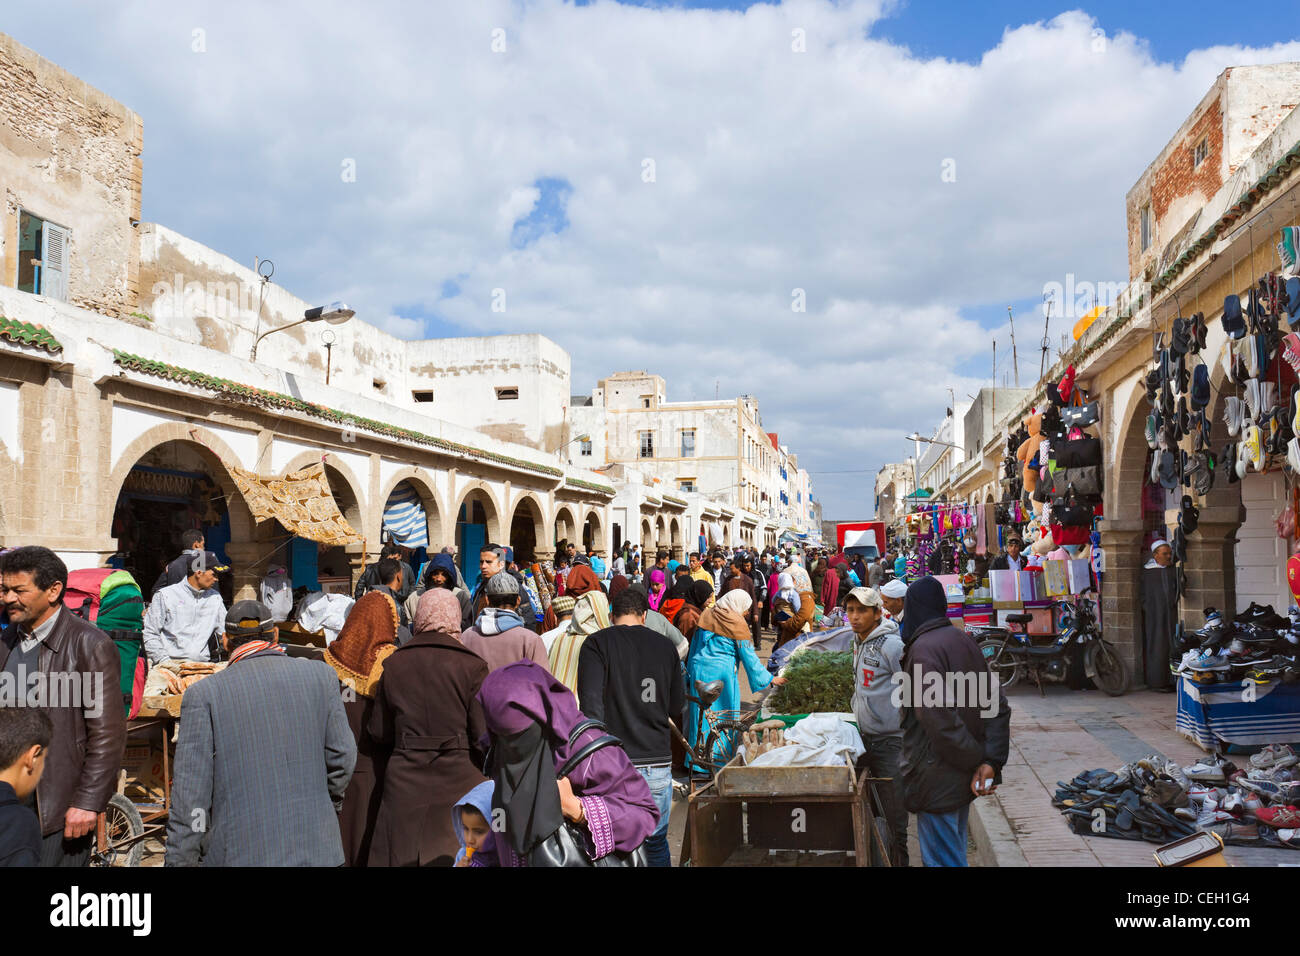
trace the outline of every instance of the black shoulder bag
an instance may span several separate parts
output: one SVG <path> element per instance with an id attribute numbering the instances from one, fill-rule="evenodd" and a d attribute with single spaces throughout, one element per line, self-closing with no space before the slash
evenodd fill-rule
<path id="1" fill-rule="evenodd" d="M 564 819 L 556 831 L 529 852 L 527 860 L 529 867 L 648 867 L 648 858 L 644 845 L 632 851 L 614 851 L 598 859 L 592 859 L 588 848 L 590 840 L 582 828 Z M 621 740 L 611 735 L 605 734 L 588 743 L 570 757 L 556 772 L 557 781 L 570 773 L 585 759 L 600 749 L 611 746 L 621 747 Z M 569 747 L 575 746 L 578 736 L 592 727 L 606 729 L 604 723 L 589 718 L 574 728 L 569 737 Z"/>

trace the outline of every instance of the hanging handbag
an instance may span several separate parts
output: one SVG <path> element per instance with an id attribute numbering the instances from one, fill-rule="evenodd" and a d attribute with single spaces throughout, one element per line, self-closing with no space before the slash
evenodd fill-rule
<path id="1" fill-rule="evenodd" d="M 1067 428 L 1075 426 L 1080 427 L 1085 427 L 1096 424 L 1100 419 L 1099 403 L 1095 401 L 1079 406 L 1073 406 L 1062 408 L 1060 412 L 1062 422 Z"/>
<path id="2" fill-rule="evenodd" d="M 1081 467 L 1064 469 L 1056 474 L 1054 485 L 1060 492 L 1057 497 L 1073 492 L 1082 497 L 1094 498 L 1102 495 L 1103 482 L 1101 468 L 1097 466 Z"/>
<path id="3" fill-rule="evenodd" d="M 649 867 L 648 857 L 644 844 L 631 851 L 614 851 L 597 859 L 590 857 L 589 839 L 583 828 L 565 818 L 558 829 L 530 851 L 527 858 L 528 867 Z M 556 771 L 556 781 L 567 776 L 584 760 L 600 749 L 611 746 L 621 747 L 621 740 L 611 735 L 605 734 L 588 743 L 571 756 Z M 598 720 L 588 719 L 574 728 L 569 737 L 569 748 L 575 746 L 578 737 L 593 726 L 605 730 L 605 725 Z"/>
<path id="4" fill-rule="evenodd" d="M 1084 437 L 1074 440 L 1065 442 L 1056 448 L 1055 461 L 1059 468 L 1069 469 L 1093 466 L 1100 466 L 1102 462 L 1102 452 L 1100 438 Z"/>

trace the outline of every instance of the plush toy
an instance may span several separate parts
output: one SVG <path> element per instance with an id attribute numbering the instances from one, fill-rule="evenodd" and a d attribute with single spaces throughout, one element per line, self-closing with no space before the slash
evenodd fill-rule
<path id="1" fill-rule="evenodd" d="M 1042 414 L 1038 413 L 1027 416 L 1024 420 L 1024 424 L 1029 437 L 1020 445 L 1017 451 L 1017 459 L 1021 462 L 1024 492 L 1031 496 L 1037 486 L 1039 479 L 1039 466 L 1031 467 L 1042 443 L 1041 426 Z"/>

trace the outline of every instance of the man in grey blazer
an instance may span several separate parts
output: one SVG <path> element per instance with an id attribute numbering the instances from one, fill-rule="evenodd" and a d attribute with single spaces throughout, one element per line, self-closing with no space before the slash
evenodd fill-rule
<path id="1" fill-rule="evenodd" d="M 356 745 L 345 714 L 336 673 L 325 662 L 288 657 L 278 645 L 278 632 L 269 609 L 257 601 L 240 601 L 227 614 L 223 645 L 231 657 L 226 670 L 195 682 L 183 696 L 165 859 L 167 866 L 342 866 L 344 858 L 337 812 L 356 762 Z"/>

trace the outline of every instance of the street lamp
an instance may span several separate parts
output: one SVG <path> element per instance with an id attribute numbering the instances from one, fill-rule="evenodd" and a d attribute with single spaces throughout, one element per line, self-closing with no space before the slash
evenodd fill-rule
<path id="1" fill-rule="evenodd" d="M 590 440 L 590 434 L 580 434 L 559 446 L 555 449 L 554 453 L 558 455 L 565 447 L 575 442 Z"/>
<path id="2" fill-rule="evenodd" d="M 305 310 L 302 319 L 263 333 L 256 338 L 250 356 L 250 361 L 256 361 L 258 345 L 262 339 L 271 334 L 288 329 L 307 322 L 325 322 L 331 325 L 340 325 L 354 317 L 355 312 L 344 303 L 336 301 L 327 306 L 316 307 Z"/>

